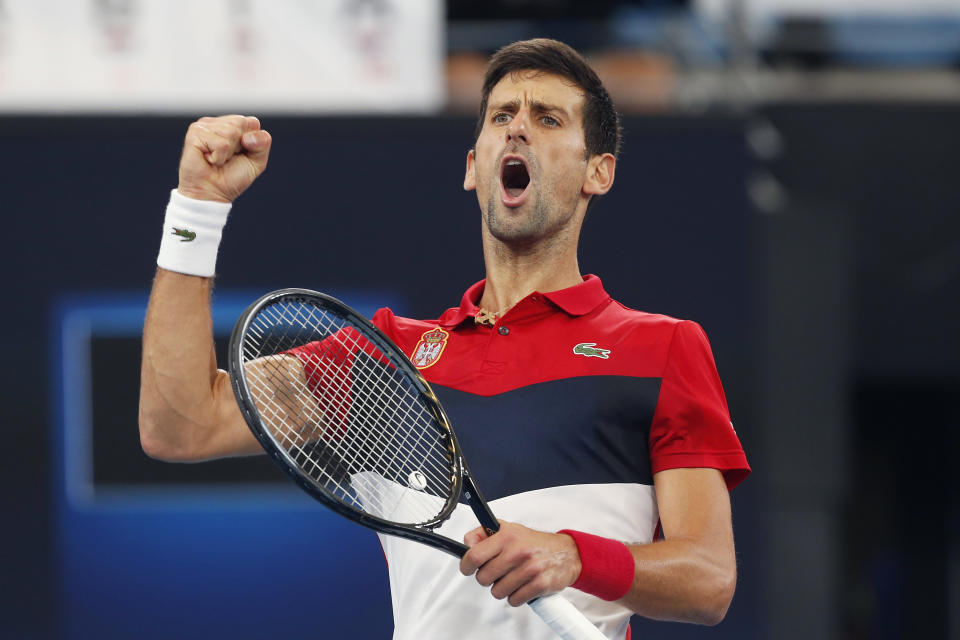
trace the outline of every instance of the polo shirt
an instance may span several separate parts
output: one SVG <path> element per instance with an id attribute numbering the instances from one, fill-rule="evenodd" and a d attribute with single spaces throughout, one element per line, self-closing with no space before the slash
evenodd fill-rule
<path id="1" fill-rule="evenodd" d="M 659 520 L 652 474 L 668 469 L 687 467 L 717 468 L 731 490 L 751 471 L 730 419 L 726 401 L 706 335 L 697 323 L 630 309 L 610 298 L 598 277 L 589 275 L 580 284 L 556 292 L 532 292 L 489 326 L 475 322 L 485 281 L 471 285 L 458 305 L 432 320 L 412 320 L 381 308 L 371 320 L 408 355 L 428 380 L 450 419 L 476 482 L 496 517 L 546 531 L 571 528 L 636 544 L 653 541 Z M 474 578 L 460 575 L 456 558 L 415 542 L 383 535 L 379 536 L 388 563 L 395 625 L 394 640 L 515 638 L 553 640 L 554 635 L 528 607 L 515 608 L 492 597 Z M 562 592 L 611 639 L 628 636 L 630 610 L 571 588 Z M 478 524 L 469 507 L 461 504 L 437 532 L 458 541 Z"/>

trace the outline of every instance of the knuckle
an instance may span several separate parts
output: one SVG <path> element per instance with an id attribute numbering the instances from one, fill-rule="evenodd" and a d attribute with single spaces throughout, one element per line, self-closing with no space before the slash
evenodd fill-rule
<path id="1" fill-rule="evenodd" d="M 528 586 L 536 593 L 541 593 L 546 591 L 548 586 L 546 578 L 542 574 L 538 574 L 538 575 L 534 577 L 528 582 Z"/>
<path id="2" fill-rule="evenodd" d="M 539 567 L 531 563 L 522 565 L 521 572 L 526 582 L 530 583 L 536 580 L 542 575 Z"/>
<path id="3" fill-rule="evenodd" d="M 235 130 L 231 127 L 226 127 L 222 125 L 218 125 L 211 128 L 210 131 L 211 135 L 216 137 L 219 143 L 226 144 L 237 137 Z"/>
<path id="4" fill-rule="evenodd" d="M 533 573 L 539 575 L 543 573 L 548 570 L 548 563 L 541 557 L 533 557 L 528 560 L 529 570 Z"/>
<path id="5" fill-rule="evenodd" d="M 518 547 L 513 550 L 511 557 L 516 564 L 528 565 L 536 560 L 532 550 L 530 548 L 522 547 Z"/>
<path id="6" fill-rule="evenodd" d="M 239 130 L 245 125 L 246 121 L 246 117 L 242 115 L 233 114 L 223 117 L 223 122 L 228 125 Z"/>

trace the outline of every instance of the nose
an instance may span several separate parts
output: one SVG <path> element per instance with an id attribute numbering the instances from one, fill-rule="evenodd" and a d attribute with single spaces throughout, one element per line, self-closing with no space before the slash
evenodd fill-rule
<path id="1" fill-rule="evenodd" d="M 515 141 L 529 144 L 530 140 L 529 135 L 529 112 L 525 109 L 521 109 L 516 114 L 507 127 L 505 133 L 507 142 Z"/>

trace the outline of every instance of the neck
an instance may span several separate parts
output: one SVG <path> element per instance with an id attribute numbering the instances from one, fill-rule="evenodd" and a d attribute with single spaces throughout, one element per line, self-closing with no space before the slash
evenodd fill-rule
<path id="1" fill-rule="evenodd" d="M 557 247 L 551 242 L 542 242 L 530 247 L 511 247 L 497 240 L 484 230 L 483 239 L 486 268 L 486 284 L 479 304 L 481 308 L 503 315 L 518 302 L 535 291 L 546 292 L 555 291 L 579 284 L 582 280 L 576 257 L 576 242 L 571 243 L 557 242 L 564 247 Z"/>

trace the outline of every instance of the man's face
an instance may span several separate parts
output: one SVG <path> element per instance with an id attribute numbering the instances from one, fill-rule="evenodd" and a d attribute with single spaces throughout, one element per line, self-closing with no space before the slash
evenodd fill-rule
<path id="1" fill-rule="evenodd" d="M 582 191 L 588 167 L 582 119 L 584 95 L 581 89 L 560 76 L 536 71 L 521 71 L 504 77 L 491 91 L 482 128 L 474 150 L 468 154 L 465 189 L 476 189 L 486 228 L 495 238 L 509 244 L 527 244 L 552 236 L 574 224 L 578 231 L 577 205 L 585 198 Z"/>

